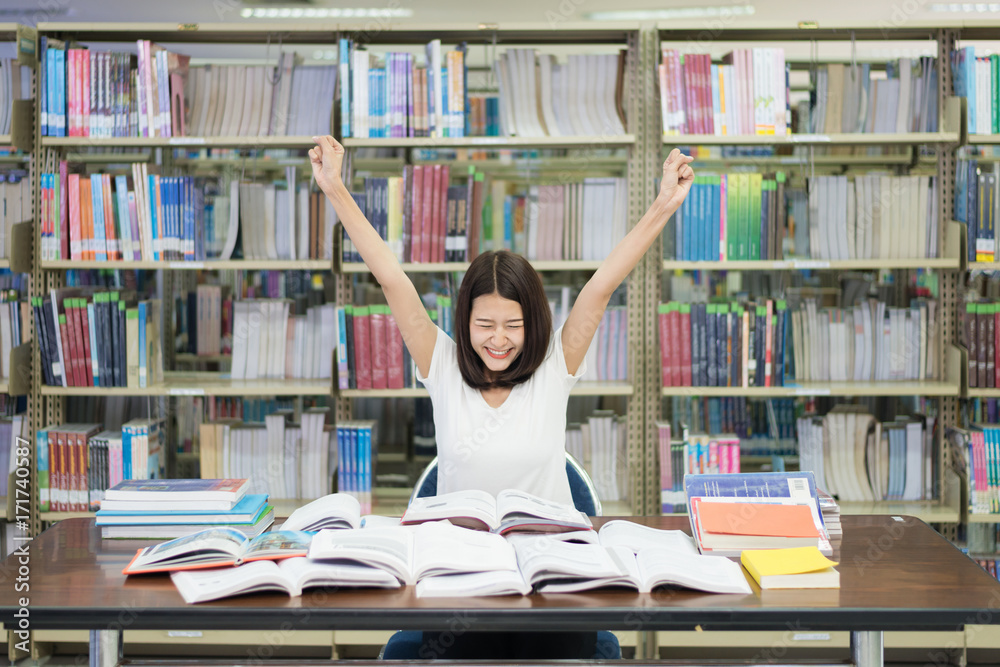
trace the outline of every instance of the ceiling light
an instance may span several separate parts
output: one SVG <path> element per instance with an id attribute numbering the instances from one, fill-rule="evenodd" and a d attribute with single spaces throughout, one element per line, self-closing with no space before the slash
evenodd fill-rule
<path id="1" fill-rule="evenodd" d="M 587 19 L 597 21 L 633 21 L 683 19 L 739 16 L 747 16 L 755 14 L 754 5 L 744 4 L 737 5 L 715 6 L 697 6 L 652 10 L 630 10 L 591 12 L 584 15 Z"/>
<path id="2" fill-rule="evenodd" d="M 241 15 L 245 18 L 265 18 L 269 19 L 282 18 L 364 18 L 368 17 L 403 18 L 413 17 L 413 10 L 408 8 L 390 7 L 381 8 L 377 7 L 351 8 L 298 8 L 276 7 L 257 7 L 259 8 L 241 10 Z M 741 13 L 745 13 L 746 6 L 740 6 Z M 725 12 L 720 12 L 713 15 L 725 15 Z M 752 7 L 749 13 L 753 13 Z"/>

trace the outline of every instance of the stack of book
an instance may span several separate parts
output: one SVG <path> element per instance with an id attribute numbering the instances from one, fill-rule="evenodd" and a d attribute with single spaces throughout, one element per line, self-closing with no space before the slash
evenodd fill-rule
<path id="1" fill-rule="evenodd" d="M 820 510 L 818 491 L 811 471 L 794 472 L 715 474 L 689 474 L 683 480 L 692 532 L 702 554 L 737 556 L 745 549 L 763 549 L 814 546 L 827 556 L 834 552 Z"/>
<path id="2" fill-rule="evenodd" d="M 273 523 L 274 510 L 267 502 L 267 496 L 262 494 L 248 494 L 249 479 L 165 479 L 153 481 L 124 480 L 107 490 L 96 517 L 96 525 L 101 526 L 102 538 L 130 538 L 155 539 L 183 537 L 203 530 L 209 526 L 234 528 L 248 537 L 254 537 L 262 533 Z"/>
<path id="3" fill-rule="evenodd" d="M 0 239 L 0 258 L 10 258 L 9 247 L 13 225 L 22 222 L 31 217 L 32 208 L 31 189 L 31 181 L 26 170 L 17 169 L 6 171 L 4 181 L 0 183 Z"/>

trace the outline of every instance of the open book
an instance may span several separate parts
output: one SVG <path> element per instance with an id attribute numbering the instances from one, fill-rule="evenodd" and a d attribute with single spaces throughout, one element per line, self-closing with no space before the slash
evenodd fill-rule
<path id="1" fill-rule="evenodd" d="M 189 535 L 138 550 L 136 555 L 122 573 L 131 574 L 207 568 L 237 565 L 245 562 L 259 560 L 276 560 L 306 555 L 313 537 L 310 533 L 295 531 L 274 531 L 263 533 L 249 540 L 239 531 L 232 528 L 221 527 L 208 529 Z"/>
<path id="2" fill-rule="evenodd" d="M 413 584 L 426 577 L 443 574 L 494 571 L 517 571 L 517 561 L 512 547 L 499 535 L 468 530 L 443 522 L 421 524 L 413 529 L 402 526 L 346 531 L 322 531 L 315 536 L 308 553 L 311 559 L 350 561 L 380 568 L 392 574 L 405 584 Z"/>
<path id="3" fill-rule="evenodd" d="M 314 532 L 324 529 L 358 528 L 361 523 L 361 507 L 359 501 L 353 496 L 346 493 L 334 493 L 319 498 L 293 511 L 282 525 L 281 530 L 306 531 Z"/>
<path id="4" fill-rule="evenodd" d="M 678 586 L 714 593 L 750 594 L 751 590 L 738 564 L 726 558 L 699 555 L 691 537 L 680 531 L 659 530 L 624 521 L 610 521 L 597 532 L 568 533 L 557 535 L 514 535 L 509 538 L 517 556 L 519 573 L 491 572 L 434 577 L 417 584 L 417 597 L 455 597 L 493 595 L 526 594 L 534 590 L 545 593 L 574 592 L 609 587 L 623 587 L 646 593 L 660 586 Z"/>
<path id="5" fill-rule="evenodd" d="M 269 560 L 253 562 L 237 567 L 217 569 L 208 571 L 190 571 L 174 572 L 170 577 L 187 603 L 192 604 L 242 594 L 265 591 L 282 591 L 291 596 L 299 596 L 305 588 L 324 586 L 382 588 L 397 588 L 401 585 L 394 576 L 380 569 L 352 563 L 329 563 L 314 561 L 304 557 L 294 557 L 277 563 Z"/>
<path id="6" fill-rule="evenodd" d="M 529 532 L 560 532 L 592 529 L 592 524 L 587 516 L 571 506 L 549 501 L 520 490 L 509 489 L 499 492 L 495 499 L 490 493 L 479 490 L 465 490 L 429 497 L 415 499 L 408 507 L 402 518 L 402 525 L 411 525 L 429 521 L 447 520 L 456 525 L 479 530 L 486 530 L 501 534 L 520 531 Z"/>

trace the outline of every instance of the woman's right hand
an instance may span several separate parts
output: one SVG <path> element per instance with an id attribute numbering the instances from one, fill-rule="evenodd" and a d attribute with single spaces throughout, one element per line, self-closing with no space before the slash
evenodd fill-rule
<path id="1" fill-rule="evenodd" d="M 344 147 L 332 136 L 328 135 L 320 137 L 311 137 L 318 145 L 308 151 L 314 177 L 318 185 L 328 196 L 332 194 L 336 186 L 342 183 L 341 169 L 345 153 Z"/>

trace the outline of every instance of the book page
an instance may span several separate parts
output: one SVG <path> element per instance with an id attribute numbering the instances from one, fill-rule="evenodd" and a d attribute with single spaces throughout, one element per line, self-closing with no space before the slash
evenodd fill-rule
<path id="1" fill-rule="evenodd" d="M 466 525 L 472 528 L 489 530 L 498 527 L 496 503 L 492 495 L 480 490 L 465 490 L 434 496 L 415 499 L 408 507 L 402 518 L 402 524 L 448 519 L 457 525 Z"/>
<path id="2" fill-rule="evenodd" d="M 457 527 L 446 522 L 423 523 L 413 530 L 414 540 L 413 575 L 418 580 L 439 574 L 487 571 L 517 570 L 518 565 L 513 547 L 500 535 Z"/>
<path id="3" fill-rule="evenodd" d="M 623 572 L 612 560 L 603 545 L 571 543 L 551 539 L 546 536 L 539 536 L 534 539 L 522 539 L 515 542 L 517 562 L 526 581 L 533 585 L 549 580 L 574 579 L 593 579 L 622 576 Z"/>
<path id="4" fill-rule="evenodd" d="M 598 532 L 600 543 L 607 547 L 623 546 L 635 553 L 644 548 L 655 547 L 666 548 L 684 553 L 694 554 L 698 553 L 697 547 L 692 537 L 683 531 L 679 530 L 663 530 L 641 525 L 628 520 L 613 520 L 603 525 Z"/>
<path id="5" fill-rule="evenodd" d="M 238 563 L 262 559 L 275 559 L 288 558 L 294 556 L 306 556 L 314 534 L 301 531 L 281 530 L 266 532 L 252 539 L 246 544 Z"/>
<path id="6" fill-rule="evenodd" d="M 524 580 L 520 572 L 515 571 L 502 571 L 480 572 L 429 577 L 422 579 L 416 586 L 416 594 L 418 598 L 498 596 L 503 595 L 529 595 L 532 589 Z"/>
<path id="7" fill-rule="evenodd" d="M 299 531 L 305 530 L 316 531 L 323 529 L 350 528 L 359 528 L 361 510 L 359 501 L 355 497 L 345 493 L 334 493 L 319 498 L 293 511 L 282 526 L 280 530 Z"/>
<path id="8" fill-rule="evenodd" d="M 555 579 L 543 583 L 538 587 L 538 592 L 545 593 L 569 593 L 610 587 L 627 588 L 639 591 L 641 578 L 635 555 L 629 548 L 621 546 L 614 547 L 603 547 L 610 560 L 618 570 L 619 574 L 607 577 L 582 578 L 575 580 L 565 580 Z"/>
<path id="9" fill-rule="evenodd" d="M 370 528 L 393 527 L 401 525 L 401 518 L 369 514 L 362 517 L 361 528 Z"/>
<path id="10" fill-rule="evenodd" d="M 527 518 L 538 518 L 550 521 L 574 524 L 589 525 L 589 521 L 581 512 L 570 505 L 553 502 L 523 491 L 514 489 L 508 489 L 500 492 L 497 497 L 497 512 L 501 523 L 509 521 Z"/>
<path id="11" fill-rule="evenodd" d="M 310 559 L 339 560 L 350 560 L 384 569 L 406 583 L 412 583 L 413 532 L 404 527 L 389 527 L 387 528 L 374 528 L 361 531 L 347 530 L 322 530 L 314 536 L 308 555 Z"/>
<path id="12" fill-rule="evenodd" d="M 401 584 L 397 578 L 385 570 L 357 563 L 316 561 L 305 557 L 296 557 L 283 560 L 277 565 L 284 577 L 299 594 L 307 588 L 325 586 L 359 587 L 388 589 L 399 588 Z"/>
<path id="13" fill-rule="evenodd" d="M 171 579 L 186 602 L 190 604 L 208 601 L 245 593 L 264 591 L 279 591 L 291 594 L 289 583 L 285 581 L 277 565 L 271 561 L 259 561 L 238 567 L 196 571 L 184 571 L 171 573 Z"/>
<path id="14" fill-rule="evenodd" d="M 146 548 L 136 559 L 130 567 L 134 569 L 144 566 L 162 565 L 168 563 L 196 563 L 219 559 L 225 560 L 229 558 L 235 559 L 246 541 L 246 537 L 234 528 L 212 528 Z"/>
<path id="15" fill-rule="evenodd" d="M 683 554 L 664 549 L 648 548 L 638 552 L 636 559 L 641 575 L 641 590 L 647 592 L 660 585 L 676 585 L 708 592 L 721 593 L 751 594 L 751 590 L 739 564 L 725 557 Z"/>

